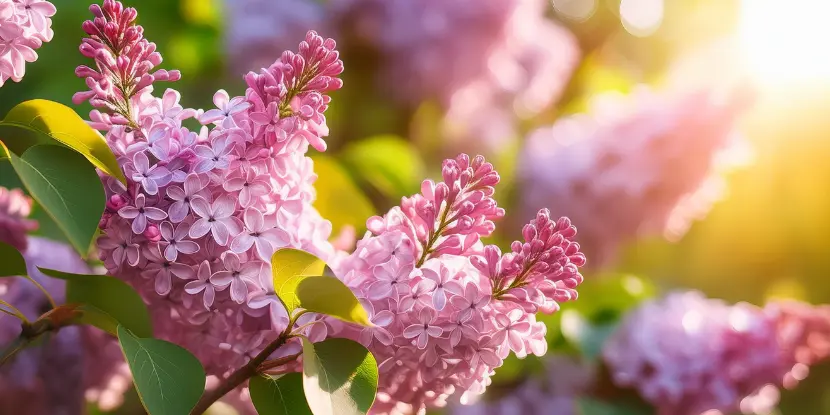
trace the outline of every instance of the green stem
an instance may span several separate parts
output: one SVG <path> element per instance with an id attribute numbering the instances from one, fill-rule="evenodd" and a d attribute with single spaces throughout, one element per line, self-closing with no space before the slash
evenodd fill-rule
<path id="1" fill-rule="evenodd" d="M 8 307 L 13 314 L 15 316 L 21 320 L 25 323 L 29 323 L 29 321 L 21 311 L 7 302 L 1 299 L 0 300 L 0 305 L 2 305 Z M 3 310 L 7 312 L 9 311 L 7 310 Z"/>
<path id="2" fill-rule="evenodd" d="M 57 308 L 57 305 L 53 298 L 43 286 L 33 278 L 29 276 L 25 277 L 30 281 L 45 295 L 48 300 L 50 304 L 52 309 Z"/>

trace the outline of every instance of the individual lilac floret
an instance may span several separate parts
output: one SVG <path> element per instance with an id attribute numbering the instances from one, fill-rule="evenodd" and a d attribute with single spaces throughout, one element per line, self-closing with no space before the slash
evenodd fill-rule
<path id="1" fill-rule="evenodd" d="M 552 126 L 538 129 L 529 134 L 519 164 L 519 176 L 524 188 L 522 206 L 529 213 L 544 205 L 557 215 L 565 215 L 581 225 L 579 241 L 595 267 L 606 266 L 613 261 L 623 244 L 639 236 L 664 235 L 674 240 L 685 233 L 692 220 L 704 216 L 725 190 L 724 171 L 746 161 L 745 143 L 733 132 L 734 121 L 747 105 L 747 97 L 743 90 L 716 91 L 709 89 L 698 89 L 688 92 L 655 93 L 643 87 L 627 98 L 610 94 L 597 98 L 591 113 L 573 115 L 560 120 Z"/>
<path id="2" fill-rule="evenodd" d="M 544 354 L 547 349 L 545 324 L 536 321 L 535 313 L 556 311 L 558 302 L 576 299 L 575 287 L 583 280 L 577 269 L 585 260 L 573 238 L 577 232 L 566 218 L 553 222 L 545 209 L 526 227 L 523 242 L 514 242 L 513 252 L 503 255 L 493 246 L 484 246 L 479 239 L 491 234 L 496 226 L 492 222 L 505 214 L 492 197 L 500 177 L 481 155 L 471 159 L 464 154 L 444 162 L 442 182 L 423 181 L 421 193 L 407 198 L 385 215 L 367 220 L 368 233 L 358 242 L 355 252 L 334 268 L 336 272 L 361 300 L 375 327 L 361 328 L 334 323 L 328 335 L 356 339 L 369 348 L 379 362 L 380 377 L 378 395 L 372 413 L 418 413 L 429 407 L 444 406 L 448 398 L 456 393 L 466 400 L 484 391 L 494 371 L 511 352 L 521 357 Z"/>
<path id="3" fill-rule="evenodd" d="M 806 376 L 809 365 L 828 357 L 830 333 L 830 309 L 789 302 L 771 303 L 762 309 L 746 303 L 730 305 L 719 300 L 707 299 L 699 292 L 675 292 L 662 299 L 646 302 L 630 314 L 605 345 L 603 355 L 613 381 L 619 387 L 634 387 L 645 400 L 654 405 L 660 415 L 697 415 L 712 410 L 728 413 L 764 413 L 776 405 L 780 386 L 792 387 Z"/>
<path id="4" fill-rule="evenodd" d="M 224 89 L 213 94 L 216 108 L 205 111 L 182 107 L 180 94 L 172 89 L 154 95 L 152 81 L 178 79 L 178 72 L 153 69 L 162 59 L 135 23 L 138 12 L 115 1 L 105 0 L 103 7 L 92 6 L 94 19 L 83 24 L 89 36 L 81 47 L 83 54 L 96 60 L 99 70 L 80 67 L 77 74 L 88 79 L 90 91 L 78 93 L 75 98 L 91 98 L 98 109 L 91 113 L 92 126 L 107 132 L 106 139 L 127 177 L 126 186 L 109 177 L 103 177 L 108 199 L 100 225 L 105 234 L 98 241 L 99 254 L 108 272 L 134 286 L 148 303 L 157 336 L 187 348 L 201 360 L 210 375 L 221 377 L 250 359 L 284 329 L 288 318 L 274 292 L 269 261 L 276 250 L 285 247 L 304 249 L 333 264 L 335 251 L 328 241 L 332 226 L 311 205 L 315 198 L 313 161 L 305 155 L 311 146 L 324 151 L 327 130 L 324 113 L 331 99 L 327 94 L 343 85 L 337 77 L 344 69 L 333 41 L 308 31 L 296 52 L 287 51 L 265 69 L 244 76 L 248 87 L 244 96 L 231 97 Z M 195 118 L 204 126 L 192 132 L 182 122 Z M 296 342 L 279 350 L 290 355 Z M 113 68 L 111 62 L 124 62 Z"/>
<path id="5" fill-rule="evenodd" d="M 51 41 L 53 34 L 51 27 L 51 18 L 56 12 L 56 8 L 52 3 L 42 0 L 0 0 L 0 88 L 9 79 L 19 83 L 25 74 L 25 64 L 36 61 L 38 56 L 35 50 L 41 47 L 43 43 Z"/>

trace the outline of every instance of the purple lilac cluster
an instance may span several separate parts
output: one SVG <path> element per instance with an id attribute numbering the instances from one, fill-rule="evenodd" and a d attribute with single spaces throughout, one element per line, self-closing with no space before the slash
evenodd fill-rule
<path id="1" fill-rule="evenodd" d="M 633 387 L 663 415 L 696 415 L 716 409 L 720 413 L 766 413 L 777 404 L 780 386 L 793 387 L 808 374 L 810 365 L 830 355 L 830 308 L 811 306 L 795 302 L 770 303 L 764 309 L 744 303 L 731 305 L 719 300 L 708 299 L 698 292 L 674 292 L 660 300 L 648 301 L 632 312 L 604 346 L 603 356 L 615 384 L 622 387 Z"/>
<path id="2" fill-rule="evenodd" d="M 69 327 L 60 330 L 41 345 L 21 351 L 0 369 L 0 413 L 33 414 L 81 414 L 86 399 L 105 408 L 111 408 L 119 404 L 131 381 L 117 342 L 101 331 L 91 328 Z M 19 249 L 23 240 L 22 252 L 27 263 L 28 275 L 42 285 L 59 304 L 64 300 L 65 287 L 62 281 L 46 277 L 36 267 L 43 267 L 77 273 L 90 273 L 89 268 L 68 245 L 36 237 L 27 237 L 26 232 L 36 227 L 37 223 L 26 218 L 31 208 L 31 201 L 17 189 L 0 188 L 0 242 L 12 244 Z M 35 319 L 50 308 L 49 300 L 34 284 L 21 278 L 0 278 L 0 299 L 18 309 L 29 319 Z M 20 335 L 22 322 L 6 314 L 0 314 L 0 348 L 4 348 Z"/>
<path id="3" fill-rule="evenodd" d="M 328 240 L 332 226 L 313 209 L 315 175 L 312 160 L 305 156 L 310 145 L 324 152 L 327 129 L 324 114 L 330 100 L 327 93 L 342 86 L 337 76 L 344 69 L 333 41 L 309 31 L 296 53 L 287 51 L 268 67 L 244 76 L 248 87 L 245 96 L 231 97 L 222 89 L 214 95 L 215 109 L 204 111 L 181 107 L 179 93 L 169 88 L 160 98 L 153 95 L 153 82 L 178 80 L 179 72 L 155 69 L 162 57 L 144 37 L 142 28 L 134 23 L 138 12 L 113 0 L 105 0 L 102 7 L 93 4 L 90 9 L 95 17 L 82 26 L 89 36 L 81 45 L 82 54 L 95 59 L 96 68 L 78 67 L 77 74 L 85 79 L 90 90 L 75 94 L 76 103 L 87 99 L 97 108 L 91 113 L 92 125 L 107 132 L 106 138 L 127 177 L 126 186 L 111 177 L 104 178 L 108 204 L 100 225 L 105 235 L 98 240 L 99 253 L 109 273 L 127 281 L 141 293 L 153 315 L 157 336 L 188 348 L 203 362 L 209 374 L 220 376 L 240 366 L 280 333 L 289 320 L 273 290 L 269 261 L 277 248 L 290 247 L 304 249 L 332 263 L 335 252 Z M 204 126 L 192 132 L 182 122 L 195 117 Z M 290 354 L 290 347 L 279 351 Z"/>
<path id="4" fill-rule="evenodd" d="M 56 12 L 55 6 L 50 2 L 43 0 L 0 0 L 0 88 L 9 79 L 15 82 L 19 82 L 25 74 L 25 64 L 36 61 L 38 56 L 35 50 L 41 47 L 44 42 L 48 42 L 52 39 L 51 18 Z"/>
<path id="5" fill-rule="evenodd" d="M 586 261 L 573 239 L 577 231 L 565 217 L 554 221 L 547 210 L 541 210 L 523 230 L 523 241 L 513 242 L 510 253 L 502 254 L 496 246 L 482 244 L 481 238 L 491 235 L 495 227 L 493 221 L 505 215 L 492 198 L 499 176 L 481 156 L 471 158 L 464 154 L 444 161 L 441 182 L 423 181 L 421 194 L 403 198 L 400 206 L 392 209 L 384 216 L 367 220 L 368 231 L 352 255 L 342 261 L 334 270 L 361 299 L 375 326 L 361 329 L 345 325 L 332 325 L 329 330 L 331 335 L 357 339 L 371 350 L 379 362 L 380 380 L 378 397 L 372 412 L 399 414 L 418 412 L 428 407 L 443 406 L 449 397 L 457 393 L 465 400 L 484 391 L 494 371 L 511 352 L 523 357 L 529 354 L 541 355 L 546 352 L 545 325 L 535 320 L 536 311 L 551 312 L 558 308 L 558 302 L 576 299 L 576 287 L 583 281 L 578 269 Z"/>
<path id="6" fill-rule="evenodd" d="M 332 25 L 322 2 L 305 0 L 225 0 L 225 7 L 227 26 L 225 33 L 225 45 L 228 52 L 231 69 L 239 73 L 244 73 L 251 69 L 270 66 L 274 56 L 278 56 L 283 51 L 294 47 L 296 40 L 312 29 L 324 34 L 328 34 Z"/>
<path id="7" fill-rule="evenodd" d="M 528 135 L 519 166 L 519 176 L 526 189 L 522 203 L 526 213 L 545 205 L 558 215 L 566 215 L 581 224 L 579 241 L 596 266 L 603 266 L 612 261 L 624 243 L 635 237 L 662 234 L 670 238 L 679 238 L 688 228 L 692 220 L 704 216 L 725 191 L 723 172 L 746 161 L 746 144 L 733 130 L 735 120 L 749 102 L 743 90 L 733 89 L 726 94 L 705 87 L 686 92 L 658 93 L 643 87 L 626 97 L 611 93 L 598 97 L 590 113 L 573 115 L 560 120 L 552 126 L 538 129 Z"/>

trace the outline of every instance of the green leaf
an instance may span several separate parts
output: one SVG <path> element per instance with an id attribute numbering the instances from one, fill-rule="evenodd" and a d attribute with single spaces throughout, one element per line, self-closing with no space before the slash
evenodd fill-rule
<path id="1" fill-rule="evenodd" d="M 132 373 L 139 396 L 144 407 L 150 415 L 181 415 L 190 413 L 200 398 L 205 389 L 205 372 L 199 360 L 188 351 L 174 344 L 157 339 L 137 337 L 120 325 L 117 331 L 122 350 Z"/>
<path id="2" fill-rule="evenodd" d="M 85 157 L 96 167 L 126 184 L 126 180 L 121 169 L 103 136 L 97 131 L 92 128 L 72 109 L 62 104 L 48 100 L 37 99 L 19 103 L 8 112 L 4 120 L 0 122 L 0 137 L 4 137 L 4 141 L 10 150 L 19 155 L 38 144 L 52 144 L 54 140 L 76 151 Z"/>
<path id="3" fill-rule="evenodd" d="M 325 314 L 342 320 L 367 326 L 371 325 L 368 314 L 353 293 L 345 284 L 335 277 L 325 276 L 313 276 L 299 280 L 296 290 L 296 297 L 298 298 L 300 307 L 310 311 Z"/>
<path id="4" fill-rule="evenodd" d="M 30 194 L 51 216 L 67 236 L 70 242 L 81 255 L 87 255 L 105 206 L 105 196 L 101 182 L 93 167 L 89 165 L 83 157 L 71 150 L 64 147 L 53 145 L 38 145 L 28 149 L 19 157 L 13 153 L 9 154 L 14 169 Z"/>
<path id="5" fill-rule="evenodd" d="M 306 400 L 303 388 L 303 375 L 299 373 L 290 373 L 277 377 L 262 375 L 251 378 L 249 384 L 251 399 L 258 413 L 264 415 L 313 415 Z"/>
<path id="6" fill-rule="evenodd" d="M 280 298 L 289 313 L 299 306 L 299 300 L 296 295 L 296 290 L 298 285 L 301 280 L 309 276 L 316 276 L 322 274 L 327 264 L 312 254 L 301 250 L 290 248 L 284 248 L 276 251 L 272 256 L 271 261 L 272 275 L 273 283 L 276 295 Z"/>
<path id="7" fill-rule="evenodd" d="M 349 171 L 355 176 L 377 189 L 388 198 L 394 199 L 414 193 L 418 191 L 425 171 L 424 163 L 412 143 L 400 137 L 392 135 L 382 135 L 350 143 L 343 151 L 340 158 Z"/>
<path id="8" fill-rule="evenodd" d="M 307 338 L 302 338 L 303 346 L 303 386 L 308 404 L 314 415 L 359 415 L 366 414 L 374 403 L 378 381 L 378 370 L 376 360 L 368 350 L 357 342 L 345 339 L 335 338 L 313 344 Z"/>
<path id="9" fill-rule="evenodd" d="M 332 222 L 332 227 L 335 233 L 339 232 L 344 225 L 350 225 L 359 230 L 364 228 L 366 219 L 375 214 L 375 210 L 372 204 L 349 176 L 347 172 L 334 158 L 320 154 L 315 154 L 313 158 L 314 162 L 314 170 L 318 177 L 314 184 L 317 196 L 313 206 L 318 210 L 322 217 Z"/>
<path id="10" fill-rule="evenodd" d="M 21 253 L 17 249 L 12 246 L 2 242 L 0 242 L 0 277 L 4 277 L 23 276 L 28 274 L 26 267 L 26 263 Z"/>
<path id="11" fill-rule="evenodd" d="M 84 305 L 81 309 L 82 314 L 78 322 L 93 325 L 117 336 L 117 325 L 122 325 L 131 332 L 141 337 L 151 337 L 153 333 L 149 313 L 145 304 L 137 292 L 124 282 L 112 276 L 74 274 L 43 268 L 39 268 L 45 275 L 67 281 L 67 288 L 66 299 L 67 303 L 78 303 Z"/>

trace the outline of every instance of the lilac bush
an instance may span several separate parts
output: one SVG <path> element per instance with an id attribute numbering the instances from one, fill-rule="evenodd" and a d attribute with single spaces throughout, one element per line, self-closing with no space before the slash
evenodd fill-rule
<path id="1" fill-rule="evenodd" d="M 43 0 L 0 0 L 0 88 L 9 79 L 19 83 L 25 74 L 25 65 L 35 61 L 38 57 L 35 50 L 41 47 L 43 43 L 51 41 L 53 34 L 51 27 L 51 18 L 56 12 L 55 6 L 50 2 Z"/>
<path id="2" fill-rule="evenodd" d="M 127 178 L 127 185 L 104 176 L 108 207 L 99 225 L 105 233 L 98 241 L 100 256 L 109 273 L 125 280 L 139 291 L 151 309 L 157 336 L 183 346 L 198 356 L 208 374 L 222 380 L 272 343 L 291 321 L 272 285 L 270 261 L 275 250 L 289 246 L 307 251 L 325 260 L 371 311 L 374 327 L 363 328 L 308 313 L 296 321 L 313 342 L 330 337 L 350 337 L 367 345 L 380 363 L 381 377 L 375 413 L 393 413 L 441 405 L 455 391 L 466 395 L 483 393 L 494 370 L 509 353 L 542 355 L 546 350 L 545 325 L 535 320 L 536 311 L 556 312 L 558 303 L 575 299 L 585 258 L 573 241 L 576 231 L 567 218 L 554 219 L 546 210 L 539 211 L 507 253 L 481 242 L 505 213 L 492 198 L 499 176 L 485 158 L 463 155 L 444 161 L 442 182 L 424 181 L 420 194 L 405 199 L 385 216 L 368 219 L 369 233 L 361 240 L 353 254 L 338 253 L 328 241 L 332 226 L 310 205 L 315 198 L 313 163 L 306 155 L 309 146 L 325 151 L 327 93 L 342 87 L 337 75 L 344 70 L 333 41 L 309 31 L 297 52 L 284 52 L 271 66 L 244 76 L 248 87 L 244 97 L 231 97 L 221 90 L 213 97 L 217 108 L 207 111 L 183 108 L 177 91 L 169 89 L 160 97 L 153 96 L 153 82 L 179 80 L 180 73 L 156 68 L 163 60 L 135 22 L 136 11 L 112 0 L 105 0 L 103 6 L 90 6 L 95 18 L 82 25 L 87 34 L 80 51 L 95 61 L 95 68 L 83 66 L 76 71 L 91 89 L 75 94 L 75 102 L 89 100 L 94 107 L 90 124 L 103 131 Z M 300 341 L 294 337 L 271 357 L 289 357 L 299 352 Z M 193 117 L 203 124 L 198 132 L 188 130 L 182 122 Z M 290 362 L 276 371 L 297 370 Z"/>

